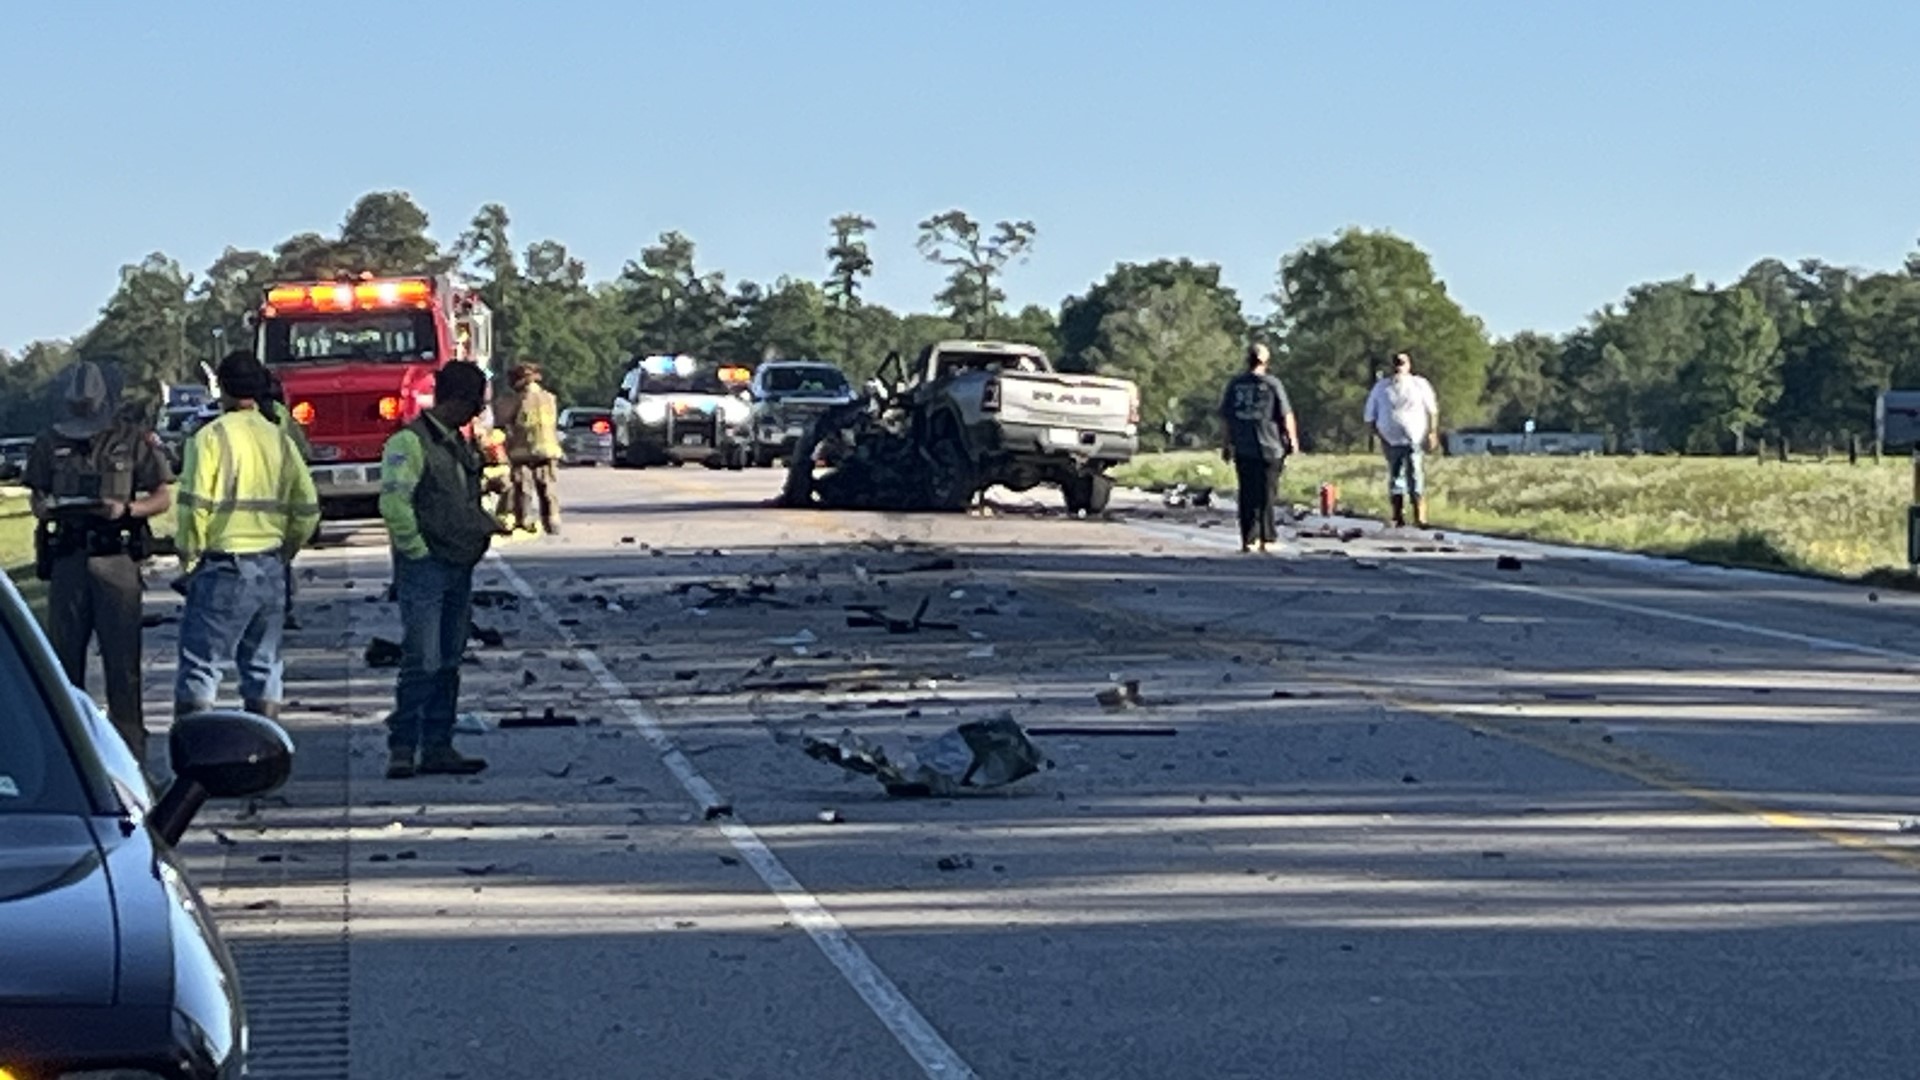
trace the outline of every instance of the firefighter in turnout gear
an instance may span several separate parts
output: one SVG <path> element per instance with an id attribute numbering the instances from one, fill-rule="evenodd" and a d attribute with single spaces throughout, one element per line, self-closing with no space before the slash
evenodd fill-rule
<path id="1" fill-rule="evenodd" d="M 85 688 L 88 645 L 98 638 L 110 719 L 137 760 L 146 764 L 146 735 L 141 691 L 143 562 L 148 556 L 152 536 L 148 521 L 171 508 L 173 476 L 156 434 L 138 425 L 117 420 L 106 371 L 94 362 L 80 362 L 62 374 L 60 392 L 65 414 L 39 435 L 31 449 L 24 476 L 37 520 L 35 547 L 37 576 L 48 583 L 48 631 L 65 673 L 74 686 Z"/>
<path id="2" fill-rule="evenodd" d="M 539 506 L 538 524 L 549 536 L 559 534 L 560 511 L 557 493 L 557 469 L 562 453 L 558 430 L 558 408 L 555 396 L 541 384 L 542 372 L 536 364 L 517 365 L 509 374 L 515 403 L 505 423 L 507 451 L 512 471 L 511 507 L 517 529 L 533 532 L 537 524 L 532 505 L 537 501 Z"/>
<path id="3" fill-rule="evenodd" d="M 175 544 L 187 579 L 174 701 L 176 717 L 213 708 L 226 664 L 236 664 L 245 708 L 268 718 L 277 717 L 282 697 L 283 665 L 279 650 L 284 626 L 288 562 L 312 537 L 320 520 L 313 480 L 295 442 L 258 407 L 272 393 L 268 371 L 250 352 L 236 351 L 222 360 L 217 375 L 224 414 L 197 431 L 184 449 Z"/>

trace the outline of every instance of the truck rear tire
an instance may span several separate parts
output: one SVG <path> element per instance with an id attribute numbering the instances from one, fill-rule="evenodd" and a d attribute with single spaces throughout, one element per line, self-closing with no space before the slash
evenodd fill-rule
<path id="1" fill-rule="evenodd" d="M 1074 515 L 1084 512 L 1090 515 L 1098 515 L 1105 512 L 1109 504 L 1113 486 L 1112 478 L 1100 473 L 1089 473 L 1073 477 L 1062 483 L 1062 490 L 1067 510 Z"/>

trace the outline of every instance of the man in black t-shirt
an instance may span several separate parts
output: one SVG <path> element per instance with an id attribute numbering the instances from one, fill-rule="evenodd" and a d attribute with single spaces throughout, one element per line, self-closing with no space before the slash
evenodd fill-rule
<path id="1" fill-rule="evenodd" d="M 1224 431 L 1223 459 L 1235 465 L 1238 481 L 1237 501 L 1243 552 L 1253 551 L 1256 543 L 1262 553 L 1277 539 L 1274 512 L 1278 482 L 1287 457 L 1298 448 L 1297 423 L 1281 381 L 1267 372 L 1270 354 L 1264 343 L 1251 345 L 1246 353 L 1247 372 L 1229 381 L 1220 408 Z"/>

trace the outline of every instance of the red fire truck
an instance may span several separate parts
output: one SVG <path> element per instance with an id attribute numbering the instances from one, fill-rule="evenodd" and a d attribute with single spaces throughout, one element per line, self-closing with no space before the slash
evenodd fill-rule
<path id="1" fill-rule="evenodd" d="M 363 275 L 352 279 L 279 283 L 268 287 L 255 321 L 257 355 L 280 378 L 293 419 L 304 426 L 311 449 L 311 468 L 324 517 L 337 520 L 377 516 L 381 454 L 386 438 L 432 403 L 433 377 L 444 362 L 475 362 L 492 378 L 491 314 L 476 291 L 448 275 L 379 278 Z M 479 433 L 491 431 L 491 414 L 483 414 L 473 425 Z"/>

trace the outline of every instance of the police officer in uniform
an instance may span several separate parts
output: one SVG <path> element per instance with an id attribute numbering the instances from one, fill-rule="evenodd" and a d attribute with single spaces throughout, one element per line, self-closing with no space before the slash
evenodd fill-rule
<path id="1" fill-rule="evenodd" d="M 148 427 L 117 419 L 106 370 L 96 363 L 84 360 L 62 374 L 58 396 L 65 414 L 39 435 L 30 453 L 24 477 L 38 522 L 35 538 L 37 576 L 48 583 L 48 634 L 68 678 L 79 688 L 86 685 L 86 660 L 90 642 L 97 637 L 105 679 L 109 717 L 137 759 L 145 763 L 146 743 L 141 683 L 143 562 L 148 556 L 152 533 L 147 520 L 171 509 L 173 475 L 156 434 Z"/>

